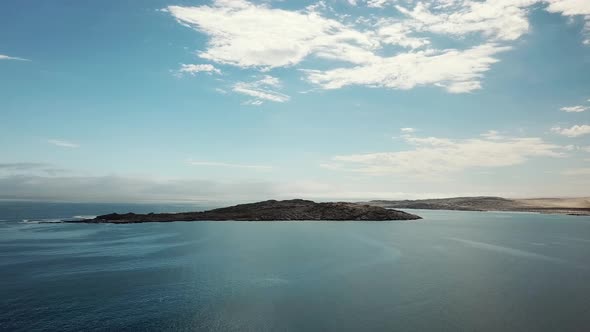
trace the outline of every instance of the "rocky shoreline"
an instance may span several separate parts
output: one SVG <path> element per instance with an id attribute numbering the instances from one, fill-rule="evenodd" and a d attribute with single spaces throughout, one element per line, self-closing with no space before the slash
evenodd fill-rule
<path id="1" fill-rule="evenodd" d="M 281 201 L 271 200 L 255 203 L 243 204 L 200 212 L 162 213 L 137 214 L 133 213 L 119 214 L 115 213 L 98 216 L 92 219 L 70 220 L 64 220 L 64 222 L 75 223 L 114 223 L 119 224 L 153 222 L 191 221 L 226 221 L 230 220 L 241 221 L 293 221 L 297 220 L 372 221 L 399 220 L 411 220 L 422 219 L 419 216 L 401 211 L 365 204 L 340 202 L 318 203 L 307 200 L 295 199 Z"/>

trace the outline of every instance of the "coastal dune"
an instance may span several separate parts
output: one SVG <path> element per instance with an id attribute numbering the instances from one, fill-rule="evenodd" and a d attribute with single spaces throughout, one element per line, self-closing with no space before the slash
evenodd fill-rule
<path id="1" fill-rule="evenodd" d="M 444 210 L 481 211 L 498 211 L 531 212 L 560 214 L 579 215 L 590 215 L 590 197 L 568 198 L 539 198 L 513 199 L 497 197 L 480 196 L 482 197 L 461 197 L 434 199 L 410 200 L 375 200 L 367 202 L 367 204 L 388 208 L 421 209 Z"/>

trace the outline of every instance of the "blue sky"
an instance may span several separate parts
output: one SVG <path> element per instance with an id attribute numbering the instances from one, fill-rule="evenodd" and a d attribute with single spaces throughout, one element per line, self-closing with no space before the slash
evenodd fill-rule
<path id="1" fill-rule="evenodd" d="M 230 0 L 204 1 L 110 1 L 92 2 L 7 0 L 0 5 L 0 198 L 104 201 L 195 200 L 245 200 L 300 197 L 315 199 L 419 198 L 463 195 L 542 196 L 587 196 L 590 183 L 590 2 L 583 0 L 554 0 L 420 1 L 408 0 L 254 1 Z"/>

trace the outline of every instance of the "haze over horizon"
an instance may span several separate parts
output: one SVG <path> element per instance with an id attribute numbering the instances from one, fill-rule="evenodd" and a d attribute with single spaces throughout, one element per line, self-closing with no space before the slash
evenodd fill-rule
<path id="1" fill-rule="evenodd" d="M 0 5 L 0 199 L 20 199 L 110 202 L 122 201 L 224 201 L 299 198 L 321 200 L 408 199 L 462 196 L 545 197 L 590 197 L 590 1 L 570 0 L 365 0 L 289 1 L 259 0 L 166 1 L 40 2 L 7 0 Z"/>

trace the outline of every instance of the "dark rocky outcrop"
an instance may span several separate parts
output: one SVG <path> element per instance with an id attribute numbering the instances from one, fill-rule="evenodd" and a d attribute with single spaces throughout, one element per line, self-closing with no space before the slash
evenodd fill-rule
<path id="1" fill-rule="evenodd" d="M 371 221 L 394 220 L 411 220 L 420 219 L 419 216 L 404 212 L 365 204 L 349 203 L 343 202 L 317 203 L 307 200 L 296 199 L 282 201 L 270 200 L 256 203 L 244 204 L 200 212 L 135 214 L 135 213 L 118 214 L 116 213 L 99 216 L 93 219 L 77 220 L 68 222 L 101 223 L 131 223 L 154 222 L 187 221 L 221 221 L 225 220 L 248 221 L 273 221 L 296 220 L 362 220 Z"/>

